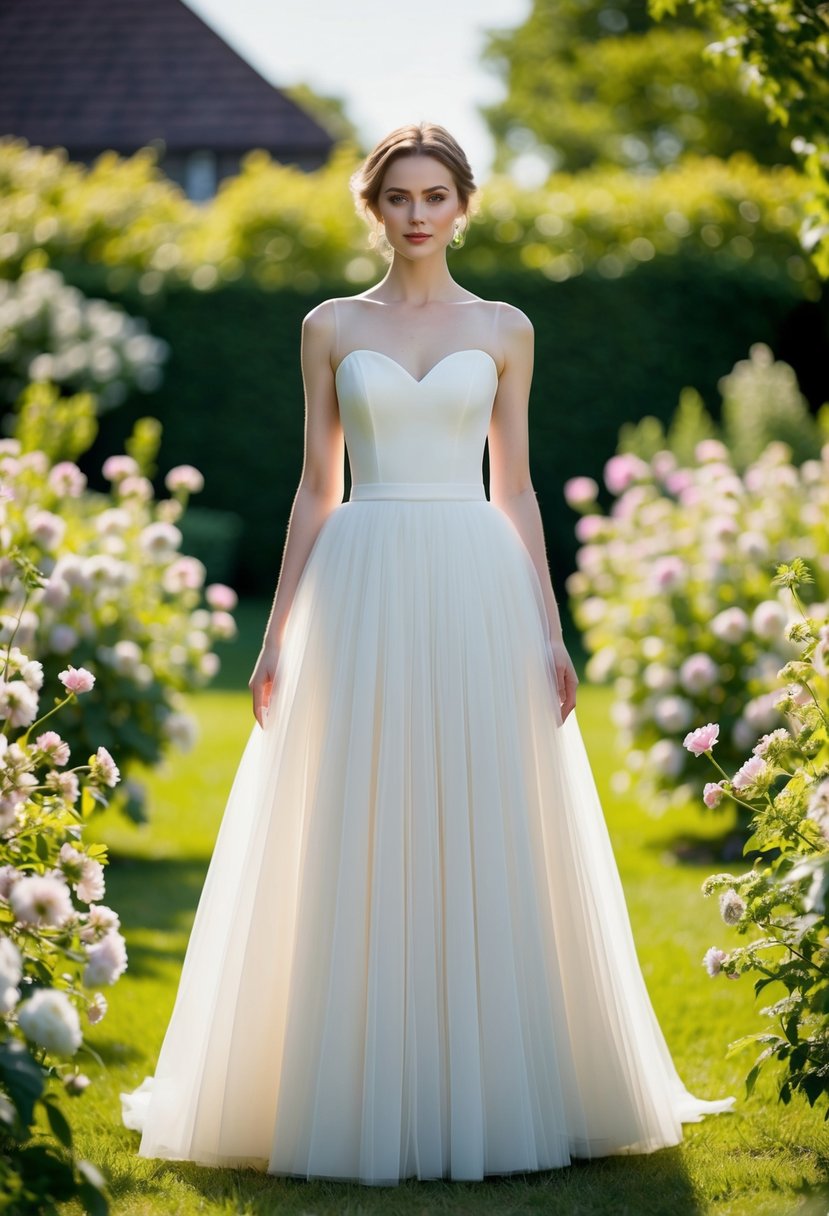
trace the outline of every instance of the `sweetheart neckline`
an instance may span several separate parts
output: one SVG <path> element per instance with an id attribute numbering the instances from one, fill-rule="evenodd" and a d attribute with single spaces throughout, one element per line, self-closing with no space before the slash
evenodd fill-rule
<path id="1" fill-rule="evenodd" d="M 417 379 L 397 360 L 383 352 L 367 348 L 355 348 L 347 353 L 339 362 L 334 374 L 336 380 L 343 365 L 351 356 L 362 353 L 373 354 L 391 363 L 396 367 L 416 385 L 421 385 L 444 363 L 450 359 L 462 354 L 476 353 L 484 355 L 491 363 L 496 373 L 496 377 L 500 379 L 495 360 L 491 354 L 481 348 L 464 348 L 456 351 L 450 352 L 435 363 L 425 374 L 421 379 Z"/>

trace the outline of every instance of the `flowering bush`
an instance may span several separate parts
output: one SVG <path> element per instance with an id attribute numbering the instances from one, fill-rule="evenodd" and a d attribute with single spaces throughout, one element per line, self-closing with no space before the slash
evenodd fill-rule
<path id="1" fill-rule="evenodd" d="M 786 994 L 759 1012 L 778 1021 L 781 1034 L 774 1029 L 744 1036 L 729 1045 L 729 1056 L 750 1044 L 764 1044 L 745 1081 L 749 1095 L 764 1062 L 775 1058 L 786 1066 L 778 1099 L 788 1104 L 793 1093 L 802 1093 L 812 1106 L 821 1097 L 829 1099 L 829 617 L 808 615 L 798 591 L 812 576 L 800 558 L 789 565 L 781 564 L 774 582 L 790 591 L 798 615 L 786 630 L 799 655 L 778 673 L 786 685 L 775 700 L 787 723 L 762 736 L 731 777 L 712 754 L 718 742 L 718 723 L 709 723 L 688 733 L 683 743 L 692 756 L 706 755 L 723 776 L 705 786 L 706 805 L 732 799 L 750 813 L 752 833 L 743 850 L 760 853 L 751 870 L 739 877 L 726 872 L 709 876 L 701 888 L 707 897 L 718 890 L 722 919 L 744 936 L 750 929 L 760 929 L 762 936 L 729 951 L 712 946 L 702 960 L 710 976 L 727 975 L 732 979 L 756 971 L 755 995 L 774 982 L 782 985 Z M 824 1118 L 829 1120 L 829 1100 Z"/>
<path id="2" fill-rule="evenodd" d="M 695 464 L 682 468 L 671 450 L 659 450 L 648 461 L 632 453 L 617 453 L 605 465 L 605 484 L 615 500 L 606 515 L 598 504 L 599 485 L 590 478 L 574 478 L 564 487 L 569 503 L 583 514 L 577 522 L 578 568 L 567 581 L 572 611 L 590 654 L 586 673 L 593 681 L 614 680 L 615 699 L 612 712 L 626 756 L 626 768 L 613 776 L 616 790 L 628 789 L 635 778 L 642 801 L 655 809 L 684 804 L 699 792 L 700 771 L 681 742 L 692 723 L 715 718 L 720 728 L 720 752 L 724 766 L 733 766 L 759 731 L 770 731 L 783 723 L 775 689 L 778 669 L 799 653 L 789 633 L 793 610 L 784 593 L 769 594 L 768 581 L 775 564 L 791 559 L 797 550 L 814 563 L 816 597 L 829 594 L 829 443 L 822 448 L 822 458 L 792 466 L 790 446 L 774 441 L 739 474 L 726 447 L 719 439 L 704 439 L 695 446 Z M 811 610 L 818 615 L 825 606 L 816 601 Z"/>
<path id="3" fill-rule="evenodd" d="M 112 488 L 106 495 L 88 490 L 86 477 L 73 460 L 54 461 L 47 455 L 49 416 L 40 393 L 33 393 L 23 404 L 16 436 L 0 441 L 0 645 L 15 638 L 19 647 L 40 663 L 50 684 L 67 662 L 90 669 L 97 680 L 82 704 L 66 706 L 63 731 L 73 753 L 87 754 L 101 744 L 113 754 L 125 776 L 132 761 L 156 764 L 171 741 L 188 748 L 195 739 L 194 721 L 184 710 L 183 692 L 206 684 L 219 668 L 219 657 L 210 649 L 216 639 L 234 637 L 236 592 L 221 583 L 203 588 L 205 568 L 201 562 L 180 552 L 181 532 L 176 525 L 190 496 L 203 486 L 200 472 L 187 464 L 169 470 L 164 481 L 171 497 L 155 501 L 149 475 L 158 448 L 159 430 L 152 420 L 141 420 L 127 445 L 130 453 L 108 457 L 102 469 Z M 141 787 L 128 777 L 117 800 L 135 820 L 144 818 Z M 44 583 L 29 593 L 20 576 L 20 556 L 47 575 Z M 23 699 L 14 709 L 22 726 L 33 720 L 34 706 L 18 685 L 13 695 Z M 73 399 L 62 399 L 70 434 Z M 0 685 L 0 706 L 12 694 Z"/>
<path id="4" fill-rule="evenodd" d="M 96 804 L 106 804 L 121 775 L 107 748 L 97 746 L 85 763 L 70 763 L 73 753 L 66 739 L 44 723 L 95 689 L 94 674 L 70 664 L 57 675 L 64 692 L 44 714 L 39 703 L 46 682 L 43 665 L 8 639 L 3 650 L 0 687 L 0 1045 L 0 1208 L 21 1214 L 53 1211 L 52 1203 L 75 1196 L 96 1213 L 108 1211 L 103 1177 L 92 1163 L 75 1157 L 71 1130 L 59 1097 L 81 1095 L 91 1082 L 76 1063 L 82 1049 L 99 1058 L 83 1039 L 83 1023 L 96 1024 L 107 1012 L 107 997 L 98 989 L 114 984 L 127 967 L 127 955 L 118 914 L 104 903 L 106 847 L 82 841 L 85 821 Z M 13 558 L 25 598 L 43 585 L 43 577 L 24 556 Z M 39 1110 L 44 1113 L 57 1145 L 37 1135 L 34 1129 Z"/>
<path id="5" fill-rule="evenodd" d="M 52 268 L 31 268 L 12 281 L 0 279 L 0 399 L 8 403 L 14 402 L 29 381 L 48 380 L 69 390 L 93 390 L 103 410 L 121 404 L 131 385 L 148 392 L 160 384 L 160 364 L 169 354 L 168 344 L 148 333 L 145 319 L 129 317 L 121 308 L 101 299 L 87 300 L 77 288 L 66 285 L 61 274 Z"/>

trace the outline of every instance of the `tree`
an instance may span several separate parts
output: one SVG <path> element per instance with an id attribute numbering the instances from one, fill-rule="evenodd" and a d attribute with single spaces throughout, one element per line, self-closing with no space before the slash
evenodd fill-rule
<path id="1" fill-rule="evenodd" d="M 360 143 L 356 127 L 346 112 L 344 99 L 319 93 L 306 83 L 299 83 L 292 86 L 282 87 L 281 91 L 322 125 L 334 139 L 340 142 L 349 142 L 359 149 Z"/>
<path id="2" fill-rule="evenodd" d="M 497 143 L 496 169 L 505 170 L 525 151 L 544 157 L 550 168 L 576 171 L 600 162 L 653 171 L 676 161 L 685 152 L 709 153 L 723 158 L 738 150 L 748 150 L 762 164 L 792 164 L 796 160 L 787 140 L 767 123 L 762 102 L 746 93 L 736 66 L 729 71 L 701 57 L 711 32 L 690 10 L 658 23 L 649 13 L 647 0 L 535 0 L 527 22 L 512 31 L 490 31 L 483 58 L 503 74 L 508 89 L 505 99 L 483 109 Z"/>
<path id="3" fill-rule="evenodd" d="M 708 21 L 720 39 L 704 48 L 704 61 L 717 63 L 724 72 L 737 71 L 747 91 L 760 100 L 777 127 L 787 133 L 791 149 L 804 159 L 804 168 L 814 188 L 801 234 L 801 241 L 823 277 L 829 277 L 829 3 L 808 0 L 649 0 L 649 10 L 655 19 L 674 18 L 680 8 L 692 8 L 695 15 Z"/>

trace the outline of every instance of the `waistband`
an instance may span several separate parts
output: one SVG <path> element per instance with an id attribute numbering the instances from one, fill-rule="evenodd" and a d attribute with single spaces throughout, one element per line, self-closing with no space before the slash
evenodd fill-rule
<path id="1" fill-rule="evenodd" d="M 447 499 L 458 500 L 486 500 L 485 488 L 482 481 L 476 482 L 360 482 L 353 484 L 350 491 L 349 500 L 353 501 L 377 499 L 398 499 L 431 500 Z"/>

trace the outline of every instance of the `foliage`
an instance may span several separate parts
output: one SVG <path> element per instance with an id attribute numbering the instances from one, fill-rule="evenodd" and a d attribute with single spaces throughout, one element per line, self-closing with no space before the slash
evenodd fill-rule
<path id="1" fill-rule="evenodd" d="M 686 6 L 712 25 L 720 39 L 709 44 L 703 56 L 716 64 L 730 76 L 736 64 L 746 93 L 761 99 L 769 115 L 788 135 L 792 149 L 801 156 L 811 188 L 801 235 L 804 248 L 811 253 L 818 271 L 825 278 L 829 277 L 829 112 L 829 6 L 809 0 L 691 0 L 648 0 L 651 13 L 657 18 L 674 15 Z"/>
<path id="2" fill-rule="evenodd" d="M 310 115 L 337 141 L 348 142 L 357 147 L 360 143 L 358 129 L 348 115 L 345 98 L 320 93 L 305 82 L 288 86 L 282 85 L 279 89 L 303 110 Z"/>
<path id="3" fill-rule="evenodd" d="M 465 250 L 465 264 L 476 273 L 493 272 L 497 267 L 533 270 L 558 283 L 591 269 L 606 278 L 617 278 L 652 260 L 681 254 L 732 266 L 751 264 L 771 275 L 782 272 L 803 284 L 804 292 L 816 298 L 808 283 L 811 273 L 793 235 L 798 222 L 802 178 L 792 169 L 763 170 L 746 154 L 736 154 L 726 163 L 714 157 L 688 157 L 653 178 L 615 168 L 597 168 L 576 174 L 556 173 L 538 190 L 521 189 L 507 177 L 492 177 L 482 195 L 482 238 L 474 227 Z"/>
<path id="4" fill-rule="evenodd" d="M 458 264 L 463 286 L 486 297 L 507 300 L 527 313 L 536 330 L 535 368 L 529 413 L 533 475 L 545 523 L 551 567 L 558 586 L 573 568 L 576 545 L 561 494 L 563 483 L 577 470 L 599 477 L 624 421 L 647 413 L 670 419 L 682 386 L 693 382 L 711 409 L 717 409 L 717 379 L 759 338 L 780 349 L 798 364 L 813 359 L 820 379 L 822 346 L 809 342 L 809 317 L 821 318 L 820 306 L 802 302 L 802 286 L 776 272 L 769 277 L 750 264 L 731 267 L 714 259 L 659 258 L 616 280 L 587 272 L 555 285 L 543 276 L 515 271 L 477 277 Z M 146 309 L 153 330 L 167 340 L 176 354 L 153 401 L 153 413 L 162 423 L 168 463 L 192 462 L 206 478 L 198 504 L 238 514 L 244 522 L 231 581 L 237 589 L 270 597 L 302 461 L 303 427 L 302 388 L 298 347 L 302 318 L 320 299 L 352 290 L 347 284 L 329 283 L 313 294 L 284 289 L 263 294 L 252 282 L 238 282 L 204 294 L 182 286 L 146 300 L 134 289 L 115 296 L 133 314 Z M 120 451 L 144 406 L 138 399 L 102 416 L 96 444 L 79 462 L 93 484 L 108 453 Z M 102 267 L 84 267 L 79 283 L 88 295 L 104 292 Z M 189 509 L 183 525 L 187 552 L 208 560 L 201 539 L 188 530 Z M 797 305 L 809 315 L 792 328 L 785 321 Z M 227 581 L 220 565 L 210 562 L 212 579 Z"/>
<path id="5" fill-rule="evenodd" d="M 620 789 L 636 778 L 638 795 L 655 809 L 684 803 L 698 791 L 700 772 L 680 742 L 692 723 L 714 717 L 722 725 L 723 764 L 735 764 L 752 737 L 781 724 L 774 691 L 777 671 L 794 657 L 784 602 L 766 596 L 770 564 L 791 559 L 794 549 L 815 561 L 817 596 L 829 597 L 829 442 L 824 443 L 821 460 L 808 459 L 797 469 L 789 445 L 775 441 L 739 474 L 725 445 L 715 437 L 698 441 L 692 461 L 681 465 L 668 447 L 644 459 L 627 451 L 613 456 L 605 467 L 605 484 L 615 501 L 607 515 L 597 503 L 598 485 L 591 477 L 572 478 L 564 488 L 570 505 L 584 514 L 575 527 L 582 546 L 577 555 L 578 570 L 567 579 L 571 608 L 591 656 L 585 671 L 597 682 L 613 678 L 616 697 L 613 714 L 628 766 L 615 777 Z"/>
<path id="6" fill-rule="evenodd" d="M 49 380 L 69 392 L 84 390 L 94 392 L 100 408 L 105 409 L 121 404 L 132 386 L 146 392 L 156 388 L 161 380 L 160 364 L 170 354 L 167 344 L 149 334 L 145 319 L 130 317 L 121 309 L 103 300 L 87 300 L 77 288 L 66 284 L 59 272 L 51 268 L 25 270 L 15 281 L 0 281 L 0 400 L 13 403 L 30 380 Z"/>
<path id="7" fill-rule="evenodd" d="M 656 171 L 690 153 L 727 158 L 738 150 L 748 151 L 761 163 L 793 163 L 788 141 L 766 123 L 763 105 L 740 87 L 738 70 L 725 71 L 700 57 L 709 35 L 696 15 L 686 10 L 660 26 L 649 14 L 646 0 L 534 0 L 525 22 L 514 30 L 490 32 L 483 57 L 498 70 L 506 86 L 506 97 L 483 109 L 497 142 L 497 168 L 505 170 L 529 153 L 542 158 L 551 169 L 575 172 L 600 163 Z"/>
<path id="8" fill-rule="evenodd" d="M 250 153 L 237 177 L 224 180 L 215 199 L 199 208 L 179 196 L 144 150 L 127 161 L 108 156 L 88 170 L 18 141 L 0 140 L 0 251 L 0 277 L 15 278 L 33 262 L 74 268 L 80 263 L 106 265 L 110 289 L 117 292 L 136 280 L 144 298 L 184 282 L 202 293 L 247 276 L 265 289 L 317 290 L 323 283 L 341 282 L 353 290 L 378 277 L 387 267 L 368 245 L 368 230 L 351 205 L 347 181 L 357 162 L 355 150 L 343 144 L 324 167 L 310 173 L 273 162 L 263 151 Z M 557 283 L 593 268 L 604 277 L 615 278 L 654 259 L 682 254 L 737 267 L 752 262 L 768 276 L 787 274 L 808 292 L 810 269 L 798 243 L 806 185 L 794 168 L 763 169 L 745 153 L 724 162 L 714 157 L 689 157 L 653 179 L 614 167 L 577 174 L 553 174 L 543 188 L 526 191 L 506 177 L 493 177 L 482 189 L 463 257 L 463 268 L 475 275 L 492 275 L 512 269 L 536 272 Z"/>
<path id="9" fill-rule="evenodd" d="M 718 891 L 722 919 L 742 935 L 757 929 L 762 935 L 727 952 L 712 946 L 703 960 L 712 977 L 723 973 L 733 978 L 756 971 L 755 997 L 772 984 L 781 984 L 786 994 L 759 1012 L 775 1021 L 776 1027 L 743 1036 L 729 1045 L 728 1056 L 756 1043 L 764 1046 L 746 1078 L 746 1093 L 750 1094 L 763 1064 L 775 1059 L 785 1065 L 777 1099 L 788 1104 L 794 1094 L 804 1095 L 812 1107 L 820 1098 L 829 1099 L 829 617 L 824 604 L 821 617 L 808 614 L 798 592 L 812 577 L 803 559 L 794 559 L 790 565 L 780 564 L 774 582 L 790 591 L 798 614 L 786 631 L 798 654 L 778 674 L 786 684 L 777 702 L 788 723 L 757 741 L 750 756 L 730 778 L 714 757 L 716 724 L 709 724 L 705 752 L 723 777 L 706 787 L 708 799 L 732 799 L 750 812 L 752 833 L 743 850 L 759 852 L 761 858 L 742 876 L 723 873 L 708 876 L 702 888 L 706 897 Z M 829 1119 L 829 1101 L 823 1119 Z"/>
<path id="10" fill-rule="evenodd" d="M 97 1024 L 108 1010 L 104 992 L 89 990 L 114 984 L 127 967 L 127 953 L 118 915 L 104 903 L 107 846 L 83 842 L 84 829 L 96 804 L 105 806 L 122 775 L 105 746 L 94 748 L 87 762 L 68 766 L 73 749 L 54 729 L 43 730 L 46 721 L 75 703 L 95 686 L 94 675 L 71 664 L 47 683 L 43 665 L 13 643 L 18 633 L 13 629 L 3 648 L 0 684 L 0 1052 L 0 1208 L 25 1216 L 55 1210 L 54 1203 L 76 1197 L 94 1214 L 108 1212 L 104 1178 L 91 1162 L 77 1158 L 62 1099 L 80 1096 L 91 1084 L 76 1062 L 81 1050 L 102 1061 L 83 1039 L 82 1019 Z M 17 619 L 18 625 L 27 601 L 47 580 L 18 548 L 7 557 L 5 575 L 12 564 L 23 593 Z M 51 708 L 41 713 L 40 690 L 59 683 L 64 687 Z M 35 1129 L 39 1113 L 46 1118 L 52 1136 L 42 1139 Z M 73 905 L 72 893 L 86 909 Z"/>
<path id="11" fill-rule="evenodd" d="M 155 419 L 140 419 L 127 443 L 127 454 L 108 458 L 103 471 L 111 486 L 106 494 L 87 489 L 87 478 L 72 460 L 55 460 L 49 448 L 51 419 L 58 391 L 49 384 L 32 384 L 23 399 L 15 437 L 0 441 L 0 541 L 0 642 L 15 638 L 41 664 L 50 683 L 67 660 L 88 667 L 97 676 L 94 692 L 80 705 L 66 707 L 64 733 L 73 751 L 85 753 L 100 743 L 110 749 L 125 773 L 134 761 L 156 764 L 172 740 L 186 747 L 193 743 L 193 724 L 183 709 L 182 693 L 205 684 L 218 669 L 218 656 L 210 649 L 215 639 L 234 636 L 235 592 L 219 584 L 206 588 L 207 607 L 201 605 L 204 564 L 180 552 L 181 533 L 175 522 L 182 515 L 190 494 L 202 488 L 202 475 L 189 465 L 170 469 L 165 480 L 171 497 L 155 502 L 148 474 L 153 470 L 161 432 Z M 18 553 L 46 574 L 46 582 L 30 592 L 21 580 L 16 557 Z M 139 785 L 128 780 L 126 810 L 135 818 L 143 817 Z M 73 398 L 61 399 L 62 419 L 71 435 Z M 88 400 L 82 395 L 78 403 L 79 418 L 89 428 Z"/>
<path id="12" fill-rule="evenodd" d="M 789 445 L 795 463 L 818 457 L 823 443 L 829 436 L 829 402 L 824 405 L 815 419 L 800 391 L 793 368 L 781 360 L 775 361 L 769 346 L 756 342 L 751 348 L 749 358 L 738 362 L 731 373 L 720 379 L 722 427 L 718 427 L 707 411 L 699 394 L 688 386 L 681 395 L 679 406 L 668 428 L 657 418 L 647 415 L 636 423 L 625 423 L 620 430 L 618 452 L 630 452 L 648 461 L 661 451 L 670 450 L 680 466 L 694 462 L 698 444 L 707 439 L 721 439 L 727 448 L 734 467 L 741 471 L 759 458 L 771 442 L 779 440 Z"/>

